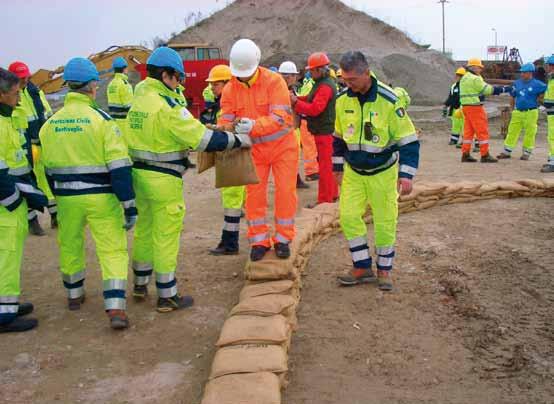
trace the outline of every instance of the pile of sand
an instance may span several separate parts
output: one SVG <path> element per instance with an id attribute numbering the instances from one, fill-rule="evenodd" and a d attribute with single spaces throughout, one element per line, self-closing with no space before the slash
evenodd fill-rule
<path id="1" fill-rule="evenodd" d="M 400 30 L 366 14 L 352 9 L 337 0 L 313 0 L 308 2 L 300 0 L 288 0 L 284 3 L 271 0 L 238 0 L 209 18 L 173 37 L 170 42 L 187 43 L 206 43 L 221 46 L 226 56 L 235 40 L 245 37 L 253 39 L 262 49 L 263 64 L 276 65 L 287 59 L 293 60 L 300 66 L 304 66 L 308 55 L 314 51 L 326 51 L 334 63 L 338 63 L 341 54 L 348 50 L 357 49 L 367 55 L 374 70 L 378 73 L 380 79 L 396 86 L 404 86 L 411 94 L 415 102 L 422 104 L 441 103 L 446 97 L 455 64 L 438 52 L 426 49 L 416 44 Z"/>

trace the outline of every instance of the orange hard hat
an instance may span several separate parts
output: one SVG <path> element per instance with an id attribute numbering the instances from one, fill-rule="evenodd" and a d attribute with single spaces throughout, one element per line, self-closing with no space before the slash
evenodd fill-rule
<path id="1" fill-rule="evenodd" d="M 325 66 L 330 64 L 330 61 L 328 57 L 325 53 L 321 52 L 318 52 L 311 54 L 308 59 L 308 64 L 306 68 L 308 70 L 314 69 L 316 68 Z"/>

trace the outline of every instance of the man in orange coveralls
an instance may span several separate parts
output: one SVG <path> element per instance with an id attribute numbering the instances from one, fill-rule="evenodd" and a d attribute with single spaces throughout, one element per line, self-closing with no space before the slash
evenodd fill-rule
<path id="1" fill-rule="evenodd" d="M 248 224 L 248 237 L 251 247 L 250 260 L 255 261 L 261 260 L 273 245 L 277 257 L 283 259 L 290 257 L 289 244 L 295 236 L 295 227 L 294 222 L 297 204 L 296 183 L 298 164 L 298 147 L 295 135 L 289 93 L 286 83 L 280 75 L 260 66 L 261 52 L 257 45 L 249 39 L 241 39 L 233 45 L 230 54 L 230 65 L 233 78 L 224 88 L 221 99 L 221 115 L 218 121 L 218 126 L 233 127 L 237 133 L 248 134 L 252 140 L 252 157 L 261 183 L 247 186 L 246 207 L 246 216 Z M 266 220 L 268 178 L 271 170 L 275 183 L 275 234 L 271 238 L 269 226 Z"/>

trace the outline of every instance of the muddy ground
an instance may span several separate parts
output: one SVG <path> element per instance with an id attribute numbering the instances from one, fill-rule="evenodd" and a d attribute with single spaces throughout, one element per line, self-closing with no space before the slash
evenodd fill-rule
<path id="1" fill-rule="evenodd" d="M 309 264 L 300 309 L 300 329 L 294 337 L 291 354 L 291 383 L 284 397 L 287 404 L 316 403 L 487 403 L 552 403 L 554 367 L 552 270 L 554 226 L 551 200 L 493 200 L 466 205 L 446 206 L 404 216 L 400 219 L 397 290 L 387 297 L 370 288 L 336 289 L 334 276 L 348 267 L 349 259 L 341 235 L 331 239 L 320 246 Z M 173 403 L 198 404 L 214 353 L 213 347 L 227 313 L 238 298 L 248 248 L 243 240 L 239 257 L 212 258 L 206 251 L 217 243 L 221 222 L 219 195 L 213 188 L 212 174 L 185 174 L 187 210 L 178 272 L 180 289 L 194 295 L 197 304 L 189 311 L 167 314 L 155 313 L 155 296 L 140 305 L 129 299 L 130 330 L 117 333 L 110 330 L 102 306 L 101 279 L 92 243 L 88 241 L 87 301 L 79 313 L 66 311 L 65 296 L 58 271 L 56 232 L 48 229 L 48 236 L 28 238 L 22 279 L 23 299 L 35 302 L 39 328 L 28 333 L 2 336 L 0 347 L 0 403 Z M 419 180 L 436 180 L 540 178 L 539 170 L 546 158 L 545 125 L 541 124 L 536 155 L 527 163 L 517 159 L 494 166 L 461 166 L 458 151 L 446 145 L 449 126 L 443 121 L 429 122 L 429 117 L 440 116 L 440 108 L 413 113 L 422 131 L 422 162 Z M 301 205 L 315 197 L 314 185 L 301 193 Z M 500 140 L 494 140 L 493 151 L 500 152 Z M 48 217 L 41 217 L 43 224 L 48 225 Z"/>

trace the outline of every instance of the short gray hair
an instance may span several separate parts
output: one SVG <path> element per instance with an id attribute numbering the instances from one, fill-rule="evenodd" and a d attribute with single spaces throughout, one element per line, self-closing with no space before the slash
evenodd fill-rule
<path id="1" fill-rule="evenodd" d="M 7 94 L 15 85 L 19 86 L 20 79 L 13 73 L 5 69 L 1 68 L 0 69 L 0 93 Z"/>
<path id="2" fill-rule="evenodd" d="M 369 69 L 369 65 L 365 56 L 359 51 L 349 51 L 342 56 L 339 65 L 342 70 L 348 72 L 354 71 L 359 74 L 363 73 Z"/>
<path id="3" fill-rule="evenodd" d="M 67 83 L 71 91 L 74 92 L 86 94 L 92 92 L 92 89 L 90 85 L 93 82 L 91 81 L 85 83 L 81 82 L 68 81 Z"/>

